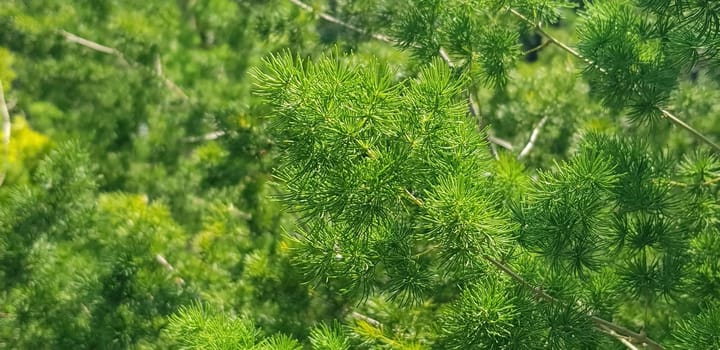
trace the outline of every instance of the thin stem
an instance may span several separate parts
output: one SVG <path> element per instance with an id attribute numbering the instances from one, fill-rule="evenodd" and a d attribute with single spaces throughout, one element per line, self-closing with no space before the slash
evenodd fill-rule
<path id="1" fill-rule="evenodd" d="M 215 131 L 204 134 L 204 135 L 188 137 L 184 140 L 188 142 L 209 141 L 214 140 L 219 138 L 225 135 L 225 131 L 221 130 L 217 130 L 219 131 Z"/>
<path id="2" fill-rule="evenodd" d="M 317 13 L 319 17 L 329 22 L 337 24 L 348 29 L 357 33 L 370 36 L 375 39 L 389 43 L 396 43 L 396 41 L 384 35 L 380 34 L 374 34 L 355 26 L 323 12 L 314 11 L 316 10 L 311 6 L 306 4 L 299 0 L 288 0 L 297 6 L 309 12 L 313 13 Z"/>
<path id="3" fill-rule="evenodd" d="M 127 64 L 128 64 L 123 55 L 120 51 L 114 48 L 100 44 L 96 42 L 86 39 L 64 30 L 60 30 L 60 34 L 61 34 L 65 37 L 67 41 L 72 42 L 99 52 L 111 55 L 119 56 L 118 57 Z"/>
<path id="4" fill-rule="evenodd" d="M 370 317 L 360 313 L 356 311 L 352 311 L 351 314 L 352 317 L 359 319 L 373 326 L 373 327 L 380 328 L 382 327 L 382 324 L 378 321 Z"/>
<path id="5" fill-rule="evenodd" d="M 4 160 L 2 169 L 0 171 L 0 187 L 4 182 L 6 176 L 6 172 L 9 164 L 9 148 L 11 136 L 11 120 L 9 112 L 5 98 L 3 88 L 2 81 L 0 81 L 0 114 L 2 114 L 2 128 L 3 138 L 4 156 L 5 160 Z"/>
<path id="6" fill-rule="evenodd" d="M 137 63 L 128 61 L 123 53 L 117 49 L 90 40 L 64 30 L 59 30 L 60 34 L 68 41 L 85 47 L 95 51 L 110 55 L 116 56 L 124 66 L 130 67 L 133 66 L 141 66 Z M 188 95 L 175 83 L 164 75 L 162 71 L 161 61 L 159 56 L 156 61 L 156 66 L 154 71 L 153 69 L 153 75 L 157 77 L 164 82 L 167 88 L 185 100 L 189 100 Z"/>
<path id="7" fill-rule="evenodd" d="M 476 119 L 478 130 L 480 132 L 482 132 L 484 127 L 478 104 L 475 98 L 473 89 L 468 88 L 468 108 L 472 116 Z M 500 144 L 497 142 L 502 141 L 505 143 L 500 146 L 506 147 L 509 143 L 506 141 L 495 138 L 492 137 L 487 130 L 482 134 L 489 147 L 491 155 L 497 160 L 499 156 L 495 147 L 495 144 Z M 451 62 L 448 57 L 448 66 L 453 67 L 452 60 Z M 440 48 L 441 55 L 445 52 L 443 48 Z"/>
<path id="8" fill-rule="evenodd" d="M 681 120 L 670 112 L 662 108 L 658 108 L 664 116 L 672 121 L 676 125 L 688 131 L 697 137 L 710 146 L 716 151 L 720 153 L 720 146 L 715 143 L 704 135 Z"/>
<path id="9" fill-rule="evenodd" d="M 509 11 L 514 15 L 520 19 L 533 27 L 533 29 L 542 35 L 551 42 L 576 57 L 585 61 L 589 64 L 594 65 L 594 63 L 580 54 L 579 52 L 558 40 L 543 30 L 539 24 L 533 22 L 529 19 L 517 11 L 509 7 Z"/>
<path id="10" fill-rule="evenodd" d="M 488 138 L 491 143 L 502 147 L 510 151 L 514 151 L 514 146 L 508 141 L 506 140 L 492 135 L 488 135 Z"/>
<path id="11" fill-rule="evenodd" d="M 537 138 L 540 132 L 540 130 L 544 125 L 548 119 L 547 117 L 543 117 L 538 124 L 533 130 L 530 137 L 529 141 L 520 153 L 517 158 L 519 160 L 527 156 L 530 152 L 534 146 Z"/>
<path id="12" fill-rule="evenodd" d="M 601 326 L 597 328 L 599 329 L 598 330 L 604 333 L 616 338 L 628 348 L 628 349 L 633 350 L 639 350 L 637 346 L 636 346 L 629 340 L 625 337 L 621 336 L 615 332 L 611 330 Z"/>
<path id="13" fill-rule="evenodd" d="M 549 302 L 558 302 L 560 301 L 545 292 L 545 291 L 538 287 L 534 286 L 525 280 L 525 279 L 510 268 L 490 255 L 484 254 L 483 258 L 495 266 L 504 273 L 510 277 L 518 283 L 531 290 L 539 298 Z"/>
<path id="14" fill-rule="evenodd" d="M 481 133 L 484 127 L 478 103 L 476 100 L 474 89 L 468 88 L 468 109 L 471 115 L 476 119 L 478 130 Z M 495 146 L 497 144 L 505 148 L 512 148 L 512 146 L 509 142 L 493 137 L 486 131 L 484 135 L 485 140 L 488 144 L 491 155 L 498 161 L 499 156 Z M 440 56 L 450 68 L 454 68 L 455 64 L 450 57 L 444 47 L 440 47 L 439 52 Z"/>
<path id="15" fill-rule="evenodd" d="M 720 177 L 718 178 L 711 179 L 701 183 L 689 184 L 687 183 L 670 180 L 666 180 L 658 179 L 655 181 L 659 182 L 663 182 L 670 185 L 680 187 L 701 186 L 708 186 L 720 182 Z"/>
<path id="16" fill-rule="evenodd" d="M 629 341 L 627 339 L 623 338 L 618 338 L 620 342 L 622 342 L 628 349 L 633 350 L 638 350 L 638 348 Z"/>
<path id="17" fill-rule="evenodd" d="M 527 55 L 531 53 L 539 51 L 548 46 L 548 45 L 552 42 L 548 40 L 533 48 L 524 52 L 523 51 L 523 55 Z"/>
<path id="18" fill-rule="evenodd" d="M 155 259 L 156 257 L 156 261 L 168 271 L 177 274 L 177 270 L 160 254 L 156 254 Z M 185 284 L 185 280 L 178 276 L 176 276 L 175 281 L 176 285 L 181 285 Z"/>
<path id="19" fill-rule="evenodd" d="M 442 47 L 439 49 L 439 53 L 441 57 L 446 63 L 450 68 L 453 68 L 455 66 L 446 50 Z"/>
<path id="20" fill-rule="evenodd" d="M 535 31 L 542 35 L 555 45 L 579 59 L 583 60 L 588 64 L 595 67 L 603 73 L 608 73 L 606 69 L 600 67 L 594 62 L 584 56 L 574 49 L 560 41 L 542 29 L 539 23 L 535 23 L 517 11 L 509 7 L 509 12 L 534 28 Z M 715 143 L 707 137 L 692 127 L 675 116 L 667 110 L 661 107 L 657 106 L 655 107 L 667 118 L 676 125 L 688 131 L 715 150 L 716 152 L 720 153 L 720 146 Z"/>

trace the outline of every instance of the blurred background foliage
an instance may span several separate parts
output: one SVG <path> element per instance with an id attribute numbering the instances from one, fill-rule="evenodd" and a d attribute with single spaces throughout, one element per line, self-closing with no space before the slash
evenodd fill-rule
<path id="1" fill-rule="evenodd" d="M 287 1 L 182 0 L 178 1 L 0 1 L 0 77 L 13 123 L 8 155 L 2 164 L 6 175 L 0 191 L 0 262 L 0 348 L 161 348 L 175 346 L 177 339 L 161 337 L 170 315 L 197 299 L 229 315 L 251 320 L 266 333 L 281 331 L 305 339 L 313 322 L 334 313 L 300 281 L 298 274 L 288 267 L 288 250 L 279 237 L 286 218 L 270 198 L 273 189 L 268 186 L 272 144 L 265 135 L 247 70 L 267 54 L 288 49 L 308 56 L 320 52 L 314 18 Z"/>

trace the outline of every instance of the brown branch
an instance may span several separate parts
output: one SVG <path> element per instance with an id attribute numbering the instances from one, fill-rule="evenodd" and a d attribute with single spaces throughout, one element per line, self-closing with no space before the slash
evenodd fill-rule
<path id="1" fill-rule="evenodd" d="M 560 41 L 542 29 L 539 23 L 535 23 L 517 11 L 509 7 L 509 12 L 531 26 L 536 31 L 554 44 L 575 57 L 584 61 L 588 64 L 595 67 L 603 73 L 608 73 L 606 69 L 599 67 L 596 63 L 584 56 L 574 49 Z M 698 131 L 662 107 L 656 106 L 658 111 L 677 126 L 681 127 L 695 136 L 715 150 L 716 152 L 720 153 L 720 146 Z"/>
<path id="2" fill-rule="evenodd" d="M 95 51 L 110 55 L 116 56 L 125 67 L 139 66 L 143 66 L 138 63 L 128 61 L 123 53 L 115 48 L 100 44 L 64 30 L 59 30 L 60 34 L 68 41 L 85 47 Z M 153 75 L 164 82 L 167 88 L 180 97 L 185 100 L 189 100 L 188 95 L 175 83 L 164 75 L 163 74 L 160 57 L 158 57 L 156 61 L 156 66 Z"/>
<path id="3" fill-rule="evenodd" d="M 1 170 L 0 168 L 0 186 L 3 184 L 5 179 L 7 170 L 9 165 L 9 153 L 11 134 L 11 119 L 6 101 L 5 99 L 2 81 L 0 81 L 0 114 L 2 114 L 2 130 L 3 136 L 4 160 L 3 165 Z"/>

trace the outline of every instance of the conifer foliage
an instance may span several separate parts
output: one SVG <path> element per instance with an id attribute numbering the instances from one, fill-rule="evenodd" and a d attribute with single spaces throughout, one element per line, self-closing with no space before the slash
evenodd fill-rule
<path id="1" fill-rule="evenodd" d="M 717 177 L 716 156 L 701 152 L 681 154 L 677 148 L 648 143 L 644 128 L 652 128 L 665 117 L 717 151 L 716 143 L 665 109 L 682 75 L 701 65 L 716 66 L 717 57 L 712 50 L 719 34 L 713 4 L 679 4 L 676 10 L 656 4 L 607 1 L 589 5 L 579 18 L 578 52 L 546 32 L 544 26 L 556 22 L 564 4 L 548 2 L 487 2 L 413 1 L 394 23 L 399 44 L 427 63 L 412 78 L 396 79 L 382 63 L 359 64 L 351 57 L 333 55 L 309 62 L 288 54 L 271 57 L 258 74 L 258 92 L 273 108 L 270 127 L 281 153 L 278 178 L 287 188 L 281 198 L 300 218 L 298 229 L 291 233 L 299 265 L 309 278 L 360 302 L 367 299 L 412 307 L 437 325 L 432 332 L 403 346 L 431 346 L 439 348 L 606 348 L 621 345 L 659 349 L 676 343 L 679 348 L 714 347 L 718 338 L 709 336 L 716 299 L 706 294 L 716 282 L 695 264 L 708 252 L 698 252 L 695 245 L 718 232 L 710 220 L 717 216 L 714 186 Z M 518 163 L 494 164 L 486 142 L 489 128 L 478 131 L 472 105 L 483 85 L 494 88 L 498 96 L 509 83 L 518 54 L 517 33 L 525 29 L 535 30 L 576 58 L 583 69 L 593 96 L 598 97 L 620 123 L 626 117 L 637 129 L 616 132 L 578 131 L 571 157 L 523 181 L 509 177 Z M 709 177 L 693 184 L 681 179 L 711 169 Z M 690 32 L 701 48 L 692 51 L 682 49 Z M 704 322 L 691 332 L 687 318 L 695 312 Z"/>
<path id="2" fill-rule="evenodd" d="M 7 1 L 0 4 L 0 114 L 2 121 L 0 184 L 0 348 L 334 349 L 720 349 L 720 146 L 720 5 L 714 1 L 601 0 L 591 1 L 548 0 L 246 1 L 224 0 L 160 1 Z M 529 37 L 539 38 L 536 47 L 523 46 Z"/>

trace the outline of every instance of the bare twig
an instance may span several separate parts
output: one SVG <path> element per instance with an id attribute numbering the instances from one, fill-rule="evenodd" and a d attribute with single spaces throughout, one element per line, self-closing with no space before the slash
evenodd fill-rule
<path id="1" fill-rule="evenodd" d="M 170 272 L 177 274 L 177 272 L 173 266 L 160 254 L 156 254 L 155 258 L 158 263 L 164 268 Z M 182 278 L 176 275 L 175 282 L 178 285 L 182 285 L 186 282 Z"/>
<path id="2" fill-rule="evenodd" d="M 170 271 L 174 271 L 174 267 L 161 255 L 160 254 L 156 254 L 155 258 L 163 267 Z"/>
<path id="3" fill-rule="evenodd" d="M 482 132 L 484 127 L 478 104 L 471 89 L 469 89 L 468 94 L 468 108 L 472 116 L 476 119 L 478 131 Z M 484 134 L 485 139 L 489 146 L 490 152 L 493 157 L 497 160 L 499 156 L 495 147 L 495 145 L 498 141 L 504 143 L 503 148 L 508 144 L 506 141 L 495 138 L 490 135 L 488 131 L 485 131 Z M 440 52 L 441 56 L 444 57 L 447 63 L 451 67 L 453 67 L 453 63 L 450 59 L 445 52 L 446 51 L 441 47 Z"/>
<path id="4" fill-rule="evenodd" d="M 3 137 L 4 159 L 2 169 L 0 169 L 0 187 L 4 182 L 9 162 L 9 151 L 11 135 L 11 120 L 9 112 L 5 98 L 3 88 L 2 81 L 0 81 L 0 114 L 2 114 L 2 129 Z"/>
<path id="5" fill-rule="evenodd" d="M 116 49 L 111 47 L 106 46 L 90 40 L 86 39 L 64 30 L 60 30 L 60 33 L 65 37 L 67 41 L 75 43 L 86 47 L 96 51 L 111 55 L 117 56 L 127 63 L 122 53 Z"/>
<path id="6" fill-rule="evenodd" d="M 523 51 L 523 55 L 527 55 L 531 53 L 539 51 L 551 44 L 551 41 L 548 40 L 533 48 L 524 52 Z"/>
<path id="7" fill-rule="evenodd" d="M 618 340 L 625 345 L 628 349 L 633 350 L 637 350 L 639 349 L 628 340 L 622 337 L 618 337 Z"/>
<path id="8" fill-rule="evenodd" d="M 157 75 L 159 76 L 163 76 L 163 67 L 161 57 L 158 55 L 157 54 L 155 61 L 155 70 Z"/>
<path id="9" fill-rule="evenodd" d="M 543 127 L 547 120 L 547 117 L 543 117 L 538 124 L 533 130 L 530 137 L 529 141 L 519 154 L 517 158 L 519 160 L 527 156 L 534 146 L 534 145 L 542 127 Z"/>
<path id="10" fill-rule="evenodd" d="M 548 294 L 542 289 L 531 284 L 509 267 L 504 264 L 500 261 L 489 255 L 485 254 L 483 258 L 499 269 L 501 271 L 523 286 L 533 291 L 534 294 L 541 299 L 551 302 L 558 302 L 560 301 Z"/>
<path id="11" fill-rule="evenodd" d="M 442 47 L 439 49 L 439 53 L 441 57 L 446 63 L 449 67 L 453 68 L 454 66 L 454 64 L 452 60 L 446 50 Z"/>
<path id="12" fill-rule="evenodd" d="M 532 21 L 517 11 L 509 7 L 509 12 L 534 28 L 535 31 L 542 35 L 552 43 L 579 59 L 596 68 L 603 73 L 608 73 L 606 69 L 600 67 L 594 62 L 584 56 L 574 49 L 560 41 L 542 29 L 541 25 Z M 662 113 L 662 115 L 678 126 L 686 130 L 707 144 L 717 152 L 720 153 L 720 146 L 698 131 L 672 114 L 672 113 L 665 109 L 659 106 L 655 108 Z"/>
<path id="13" fill-rule="evenodd" d="M 471 115 L 476 119 L 478 131 L 482 132 L 484 126 L 480 112 L 479 106 L 474 96 L 472 89 L 468 89 L 468 109 Z M 485 139 L 488 144 L 491 155 L 496 159 L 500 159 L 495 146 L 496 142 L 503 142 L 503 147 L 507 148 L 508 142 L 491 136 L 487 131 L 484 134 Z M 439 52 L 440 56 L 450 68 L 454 68 L 455 64 L 447 52 L 444 47 L 440 47 Z"/>
<path id="14" fill-rule="evenodd" d="M 621 336 L 612 330 L 609 329 L 605 327 L 600 326 L 599 325 L 598 330 L 613 337 L 618 339 L 627 348 L 631 350 L 639 350 L 638 347 L 625 337 Z"/>
<path id="15" fill-rule="evenodd" d="M 219 138 L 225 135 L 225 131 L 221 130 L 210 132 L 209 133 L 199 136 L 188 137 L 184 140 L 188 142 L 209 141 L 214 140 Z"/>
<path id="16" fill-rule="evenodd" d="M 502 147 L 510 151 L 514 151 L 514 146 L 508 141 L 504 139 L 492 135 L 488 135 L 488 140 L 492 143 Z"/>
<path id="17" fill-rule="evenodd" d="M 667 110 L 659 107 L 660 112 L 667 118 L 671 120 L 674 124 L 688 131 L 694 135 L 699 138 L 718 152 L 720 152 L 720 146 L 715 143 L 704 135 L 690 126 Z"/>
<path id="18" fill-rule="evenodd" d="M 371 33 L 365 30 L 343 21 L 337 18 L 323 12 L 314 11 L 316 10 L 311 6 L 306 4 L 299 0 L 288 0 L 297 6 L 309 12 L 313 13 L 317 13 L 319 17 L 329 22 L 334 23 L 353 31 L 364 35 L 368 35 L 375 39 L 389 43 L 396 43 L 396 41 L 384 35 Z"/>
<path id="19" fill-rule="evenodd" d="M 535 31 L 542 35 L 551 42 L 576 57 L 581 59 L 585 61 L 591 65 L 595 65 L 593 62 L 583 56 L 578 52 L 574 49 L 563 43 L 552 36 L 542 29 L 539 23 L 535 23 L 517 11 L 509 7 L 509 11 L 514 15 L 523 21 L 532 26 Z"/>
<path id="20" fill-rule="evenodd" d="M 88 48 L 95 51 L 115 56 L 120 60 L 123 65 L 128 67 L 135 66 L 141 66 L 139 63 L 128 61 L 123 53 L 115 48 L 100 44 L 64 30 L 59 30 L 60 34 L 68 41 Z M 155 70 L 153 70 L 153 74 L 158 78 L 164 82 L 167 88 L 185 100 L 189 100 L 188 95 L 178 86 L 163 74 L 161 62 L 159 56 L 156 61 Z"/>

